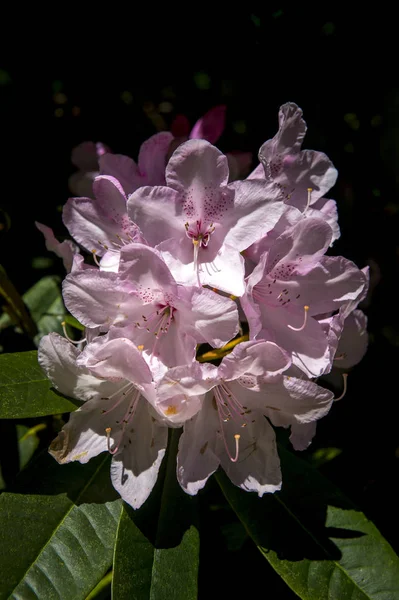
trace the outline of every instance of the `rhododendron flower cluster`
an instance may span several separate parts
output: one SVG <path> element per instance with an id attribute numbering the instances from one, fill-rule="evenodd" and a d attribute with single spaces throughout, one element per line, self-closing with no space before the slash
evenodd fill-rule
<path id="1" fill-rule="evenodd" d="M 232 181 L 227 157 L 213 145 L 221 133 L 221 106 L 182 140 L 167 132 L 157 134 L 142 145 L 137 164 L 128 157 L 111 154 L 103 145 L 95 147 L 95 164 L 86 165 L 86 173 L 94 173 L 87 196 L 71 198 L 64 207 L 63 220 L 75 242 L 58 243 L 49 229 L 39 224 L 49 247 L 62 257 L 68 273 L 62 285 L 66 308 L 85 328 L 84 338 L 76 342 L 52 332 L 41 340 L 38 360 L 54 387 L 64 394 L 82 401 L 49 449 L 60 463 L 75 461 L 84 463 L 103 451 L 112 454 L 111 473 L 113 484 L 124 500 L 136 509 L 144 503 L 154 486 L 167 444 L 169 428 L 182 428 L 176 466 L 177 479 L 185 492 L 194 496 L 220 465 L 235 485 L 260 495 L 281 489 L 282 480 L 274 427 L 290 428 L 290 439 L 295 450 L 306 449 L 314 435 L 317 420 L 326 415 L 337 396 L 320 385 L 319 377 L 340 366 L 348 369 L 361 359 L 367 347 L 366 318 L 357 307 L 367 292 L 368 273 L 343 257 L 325 256 L 339 233 L 335 201 L 323 197 L 336 181 L 337 173 L 329 158 L 320 152 L 300 149 L 307 129 L 300 109 L 292 102 L 280 107 L 278 134 L 264 143 L 259 152 L 260 164 L 246 180 Z M 218 364 L 197 359 L 211 346 L 222 359 Z M 81 147 L 74 161 L 83 161 Z"/>

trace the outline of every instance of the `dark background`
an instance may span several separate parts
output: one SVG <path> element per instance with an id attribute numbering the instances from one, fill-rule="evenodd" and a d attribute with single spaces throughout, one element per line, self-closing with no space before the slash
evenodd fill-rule
<path id="1" fill-rule="evenodd" d="M 68 176 L 75 170 L 69 161 L 72 148 L 84 140 L 103 141 L 114 151 L 136 157 L 141 143 L 161 127 L 168 127 L 176 114 L 184 113 L 192 124 L 212 106 L 223 103 L 227 105 L 227 126 L 218 144 L 222 151 L 239 150 L 254 152 L 254 165 L 259 146 L 276 132 L 278 107 L 289 100 L 299 104 L 309 127 L 304 146 L 326 152 L 339 171 L 338 183 L 329 195 L 338 202 L 342 237 L 331 250 L 356 262 L 359 267 L 371 265 L 373 278 L 379 281 L 364 310 L 369 317 L 370 347 L 367 356 L 350 375 L 348 394 L 320 424 L 310 453 L 321 447 L 337 447 L 343 452 L 321 469 L 371 518 L 398 551 L 399 547 L 397 512 L 399 497 L 397 489 L 399 457 L 397 371 L 399 339 L 397 280 L 399 249 L 397 234 L 399 216 L 398 125 L 399 90 L 394 15 L 383 3 L 370 9 L 299 6 L 271 3 L 260 9 L 246 3 L 235 8 L 231 3 L 224 13 L 194 4 L 187 13 L 153 5 L 147 9 L 107 5 L 103 10 L 97 6 L 88 18 L 76 4 L 53 6 L 31 14 L 21 8 L 3 19 L 0 64 L 0 142 L 2 149 L 0 211 L 0 261 L 21 294 L 43 275 L 63 272 L 61 263 L 56 260 L 45 269 L 33 269 L 32 258 L 46 255 L 42 236 L 34 229 L 34 219 L 51 226 L 60 237 L 67 235 L 62 226 L 60 208 L 68 198 Z M 249 592 L 259 585 L 269 585 L 270 597 L 293 597 L 266 566 L 264 560 L 247 541 L 241 549 L 230 553 L 219 579 L 214 566 L 219 553 L 226 551 L 226 538 L 220 526 L 231 518 L 227 510 L 203 510 L 208 533 L 204 535 L 202 592 L 238 593 L 239 585 Z M 21 336 L 7 335 L 0 340 L 5 352 L 26 349 L 30 346 Z M 206 493 L 215 506 L 224 503 L 212 483 Z M 241 571 L 241 582 L 228 580 L 228 569 Z M 170 103 L 171 113 L 159 112 L 165 102 Z M 206 568 L 216 578 L 207 583 Z"/>

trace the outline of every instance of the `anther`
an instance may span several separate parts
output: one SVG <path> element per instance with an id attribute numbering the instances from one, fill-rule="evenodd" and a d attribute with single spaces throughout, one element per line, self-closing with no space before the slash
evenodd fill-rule
<path id="1" fill-rule="evenodd" d="M 343 391 L 339 397 L 335 398 L 334 397 L 334 401 L 338 401 L 342 399 L 345 395 L 347 390 L 347 379 L 348 375 L 347 373 L 343 373 L 342 375 L 344 383 Z"/>
<path id="2" fill-rule="evenodd" d="M 289 327 L 291 330 L 299 332 L 304 330 L 305 326 L 306 328 L 308 309 L 309 311 L 309 306 L 305 305 L 304 308 L 304 320 L 302 326 L 298 328 L 288 325 L 288 329 Z"/>

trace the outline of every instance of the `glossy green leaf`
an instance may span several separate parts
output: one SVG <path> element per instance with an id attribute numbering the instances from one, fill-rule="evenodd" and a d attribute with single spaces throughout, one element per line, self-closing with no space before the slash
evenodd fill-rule
<path id="1" fill-rule="evenodd" d="M 78 402 L 67 398 L 52 389 L 50 381 L 46 378 L 37 361 L 37 351 L 24 352 L 0 355 L 0 418 L 27 418 L 73 411 L 78 407 Z"/>
<path id="2" fill-rule="evenodd" d="M 39 444 L 39 440 L 37 433 L 46 427 L 45 423 L 40 423 L 29 429 L 27 426 L 18 424 L 16 427 L 18 442 L 18 449 L 19 469 L 23 469 L 32 457 Z M 0 470 L 0 490 L 4 489 L 6 486 L 1 474 L 1 468 Z M 10 421 L 6 422 L 10 424 Z M 15 423 L 12 420 L 11 423 Z"/>
<path id="3" fill-rule="evenodd" d="M 129 506 L 124 506 L 120 521 L 115 552 L 113 587 L 113 600 L 195 600 L 198 594 L 197 587 L 199 560 L 199 535 L 197 525 L 197 500 L 185 494 L 181 489 L 176 478 L 176 458 L 179 434 L 179 430 L 171 430 L 170 442 L 165 462 L 166 469 L 165 478 L 161 473 L 156 487 L 150 497 L 140 510 L 134 512 Z"/>
<path id="4" fill-rule="evenodd" d="M 0 600 L 84 600 L 111 567 L 117 526 L 121 508 L 121 503 L 111 485 L 109 473 L 110 456 L 102 454 L 85 465 L 74 463 L 60 465 L 45 452 L 19 478 L 18 487 L 11 493 L 3 493 L 0 499 L 0 544 L 2 551 L 0 555 Z"/>
<path id="5" fill-rule="evenodd" d="M 22 297 L 24 304 L 29 310 L 30 315 L 37 328 L 38 333 L 35 337 L 35 341 L 38 342 L 42 336 L 50 332 L 54 331 L 62 334 L 62 328 L 61 324 L 64 319 L 65 312 L 65 308 L 63 304 L 59 278 L 54 276 L 46 276 L 41 279 L 26 292 Z M 4 314 L 0 319 L 0 329 L 10 325 L 12 321 L 8 315 Z"/>
<path id="6" fill-rule="evenodd" d="M 254 494 L 244 492 L 232 484 L 224 473 L 217 473 L 217 479 L 227 499 L 263 555 L 291 588 L 304 600 L 399 600 L 399 559 L 374 525 L 359 511 L 327 480 L 314 468 L 288 451 L 280 448 L 283 473 L 283 490 L 273 495 L 265 494 L 261 500 Z"/>
<path id="7" fill-rule="evenodd" d="M 28 335 L 32 337 L 38 332 L 35 324 L 27 310 L 23 300 L 11 281 L 9 279 L 3 267 L 0 264 L 0 304 L 3 309 L 4 313 L 0 318 L 0 329 L 13 322 L 21 327 Z"/>

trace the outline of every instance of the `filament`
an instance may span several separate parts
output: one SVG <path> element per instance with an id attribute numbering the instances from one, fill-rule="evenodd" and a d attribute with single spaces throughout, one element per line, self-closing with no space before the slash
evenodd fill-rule
<path id="1" fill-rule="evenodd" d="M 302 326 L 298 328 L 288 325 L 288 329 L 289 327 L 291 330 L 299 332 L 304 330 L 306 326 L 307 322 L 307 318 L 309 307 L 310 306 L 305 305 L 304 308 L 304 320 Z"/>
<path id="2" fill-rule="evenodd" d="M 347 373 L 343 373 L 342 375 L 344 383 L 343 391 L 339 397 L 335 398 L 334 397 L 334 401 L 338 401 L 342 399 L 345 395 L 347 391 L 347 381 L 348 375 Z"/>

